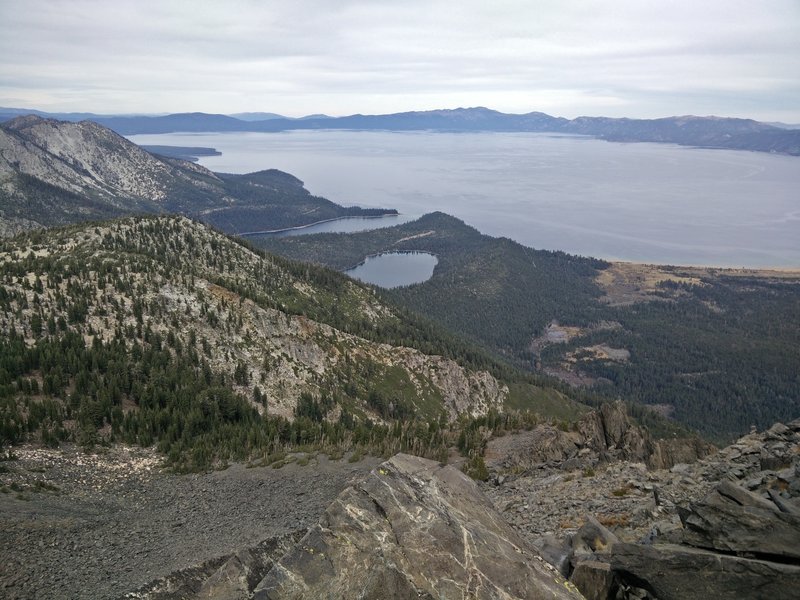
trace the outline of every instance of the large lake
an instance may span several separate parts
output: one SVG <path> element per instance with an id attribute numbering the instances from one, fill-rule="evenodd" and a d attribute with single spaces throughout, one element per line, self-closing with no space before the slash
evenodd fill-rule
<path id="1" fill-rule="evenodd" d="M 509 237 L 528 246 L 606 258 L 670 264 L 763 267 L 800 267 L 800 158 L 738 151 L 697 149 L 663 144 L 622 144 L 572 136 L 519 133 L 410 133 L 339 131 L 298 131 L 279 133 L 168 134 L 130 136 L 135 143 L 215 147 L 223 155 L 199 158 L 201 164 L 217 172 L 242 173 L 276 167 L 302 179 L 310 191 L 344 205 L 393 207 L 410 216 L 438 210 L 457 216 L 486 234 Z"/>

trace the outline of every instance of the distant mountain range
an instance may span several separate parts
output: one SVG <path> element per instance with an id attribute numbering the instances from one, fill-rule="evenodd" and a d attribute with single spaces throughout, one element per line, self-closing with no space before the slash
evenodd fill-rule
<path id="1" fill-rule="evenodd" d="M 124 135 L 188 132 L 273 132 L 306 129 L 329 130 L 365 130 L 467 132 L 487 131 L 504 132 L 535 132 L 584 135 L 610 141 L 670 143 L 689 146 L 732 149 L 800 155 L 800 130 L 746 119 L 711 117 L 681 116 L 656 119 L 638 119 L 595 117 L 580 117 L 571 120 L 536 112 L 524 114 L 508 114 L 481 107 L 420 111 L 378 115 L 354 115 L 339 117 L 312 115 L 297 119 L 284 117 L 273 113 L 241 113 L 234 115 L 195 113 L 183 113 L 157 116 L 145 115 L 108 116 L 85 113 L 50 114 L 22 109 L 0 108 L 0 121 L 9 120 L 25 113 L 71 121 L 91 120 Z"/>
<path id="2" fill-rule="evenodd" d="M 151 154 L 118 134 L 92 121 L 66 122 L 28 115 L 0 124 L 0 237 L 28 229 L 142 213 L 178 213 L 190 216 L 230 233 L 242 233 L 292 227 L 344 216 L 368 216 L 397 212 L 378 209 L 346 208 L 310 194 L 299 179 L 280 171 L 270 170 L 243 175 L 218 174 L 186 161 L 168 157 L 159 146 L 152 149 L 158 154 Z"/>

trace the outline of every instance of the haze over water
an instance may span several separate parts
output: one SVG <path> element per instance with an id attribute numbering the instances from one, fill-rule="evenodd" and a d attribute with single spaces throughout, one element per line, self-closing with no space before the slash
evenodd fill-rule
<path id="1" fill-rule="evenodd" d="M 171 134 L 130 136 L 135 143 L 215 147 L 223 155 L 200 158 L 200 163 L 213 171 L 239 173 L 276 168 L 300 177 L 311 192 L 343 205 L 382 206 L 415 216 L 437 210 L 452 214 L 489 235 L 505 236 L 532 247 L 612 259 L 669 264 L 691 264 L 738 267 L 800 267 L 800 158 L 749 152 L 687 148 L 663 144 L 621 144 L 580 137 L 522 133 L 408 133 L 341 131 L 299 131 L 278 133 Z"/>

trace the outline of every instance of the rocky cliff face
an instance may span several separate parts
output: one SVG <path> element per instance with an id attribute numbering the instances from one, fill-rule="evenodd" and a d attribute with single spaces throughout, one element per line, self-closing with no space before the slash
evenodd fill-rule
<path id="1" fill-rule="evenodd" d="M 190 188 L 195 191 L 195 202 L 201 205 L 212 197 L 223 195 L 223 184 L 213 173 L 190 163 L 162 161 L 115 133 L 92 122 L 67 123 L 28 115 L 4 124 L 0 129 L 0 221 L 11 232 L 32 226 L 54 225 L 89 219 L 101 219 L 128 213 L 186 209 L 180 203 L 181 192 Z"/>
<path id="2" fill-rule="evenodd" d="M 160 202 L 164 201 L 182 170 L 166 163 L 115 133 L 90 121 L 68 123 L 30 116 L 17 119 L 4 125 L 3 138 L 7 144 L 15 143 L 16 147 L 3 146 L 3 156 L 11 156 L 22 172 L 77 192 L 91 190 L 110 198 L 119 197 L 139 198 Z M 211 172 L 203 169 L 203 175 L 212 180 L 218 179 Z M 57 174 L 63 175 L 63 179 L 52 177 L 54 166 Z M 10 160 L 6 158 L 6 168 Z"/>
<path id="3" fill-rule="evenodd" d="M 88 345 L 94 340 L 110 341 L 123 329 L 143 328 L 176 341 L 181 348 L 203 355 L 213 371 L 226 373 L 238 392 L 252 399 L 258 386 L 270 414 L 293 418 L 301 394 L 346 398 L 351 410 L 366 411 L 374 421 L 388 417 L 365 403 L 370 390 L 379 390 L 389 402 L 405 401 L 408 410 L 435 421 L 443 412 L 451 421 L 462 415 L 484 415 L 490 408 L 501 409 L 509 389 L 486 371 L 470 370 L 445 357 L 367 339 L 346 331 L 400 323 L 400 318 L 367 289 L 343 278 L 335 291 L 311 284 L 268 257 L 260 256 L 196 222 L 174 216 L 149 219 L 120 221 L 98 227 L 79 228 L 9 245 L 0 253 L 0 265 L 9 265 L 23 257 L 32 257 L 20 276 L 7 274 L 0 282 L 2 293 L 16 299 L 0 317 L 0 332 L 21 332 L 30 346 L 49 333 L 41 329 L 41 314 L 68 321 L 75 304 L 86 305 L 80 320 L 71 325 L 85 335 Z M 321 314 L 331 314 L 327 304 L 336 302 L 343 308 L 331 318 L 331 324 L 295 313 L 320 308 Z M 341 408 L 332 404 L 324 408 L 333 420 Z M 127 274 L 123 277 L 103 277 L 101 271 Z M 56 279 L 51 271 L 56 268 L 64 270 Z M 254 400 L 254 406 L 264 412 L 265 406 Z M 77 295 L 62 297 L 67 288 Z"/>
<path id="4" fill-rule="evenodd" d="M 512 470 L 517 472 L 545 465 L 562 467 L 566 471 L 593 468 L 599 464 L 620 461 L 646 464 L 651 469 L 671 468 L 674 464 L 693 462 L 714 452 L 714 446 L 698 438 L 675 440 L 654 440 L 647 430 L 633 423 L 626 413 L 625 406 L 621 401 L 605 404 L 581 418 L 572 430 L 565 431 L 551 425 L 542 425 L 530 431 L 493 439 L 488 442 L 486 453 L 487 465 L 499 472 Z"/>

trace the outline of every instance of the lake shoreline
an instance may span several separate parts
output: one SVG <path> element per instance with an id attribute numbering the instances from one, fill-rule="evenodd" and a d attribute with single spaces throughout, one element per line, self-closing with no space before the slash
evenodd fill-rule
<path id="1" fill-rule="evenodd" d="M 312 193 L 342 204 L 392 207 L 409 216 L 438 211 L 450 214 L 488 235 L 509 238 L 528 247 L 615 260 L 668 265 L 695 265 L 759 269 L 800 269 L 800 212 L 796 196 L 800 181 L 796 158 L 765 153 L 699 148 L 650 143 L 624 144 L 574 136 L 546 136 L 533 134 L 419 133 L 408 135 L 388 132 L 324 131 L 305 130 L 281 134 L 239 134 L 134 136 L 137 143 L 215 147 L 223 156 L 202 157 L 199 163 L 215 172 L 249 173 L 269 166 L 296 175 Z"/>
<path id="2" fill-rule="evenodd" d="M 378 215 L 355 215 L 336 217 L 313 222 L 308 224 L 272 230 L 267 230 L 251 232 L 241 232 L 234 235 L 245 237 L 263 235 L 267 235 L 300 230 L 327 223 L 352 219 L 380 219 L 393 216 L 403 216 L 395 210 L 394 212 L 388 212 Z"/>

